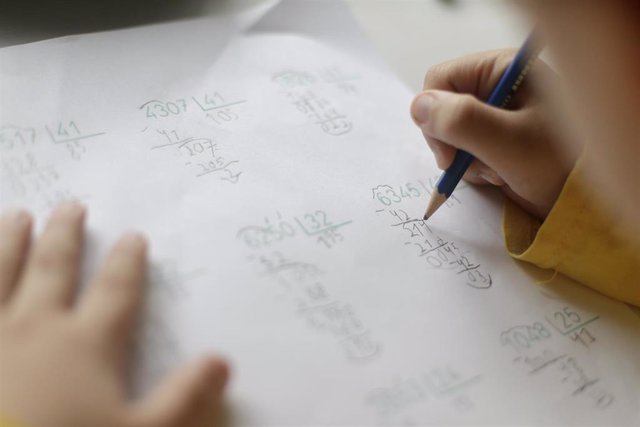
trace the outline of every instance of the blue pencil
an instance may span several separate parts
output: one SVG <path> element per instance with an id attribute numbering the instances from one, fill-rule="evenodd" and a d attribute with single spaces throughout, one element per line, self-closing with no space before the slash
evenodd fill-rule
<path id="1" fill-rule="evenodd" d="M 506 108 L 517 90 L 521 85 L 536 59 L 541 49 L 538 45 L 533 32 L 526 40 L 509 66 L 502 75 L 497 85 L 486 102 L 490 105 L 500 108 Z M 423 218 L 426 220 L 434 214 L 442 204 L 446 202 L 474 159 L 473 155 L 463 150 L 457 150 L 453 163 L 440 177 L 436 185 Z"/>

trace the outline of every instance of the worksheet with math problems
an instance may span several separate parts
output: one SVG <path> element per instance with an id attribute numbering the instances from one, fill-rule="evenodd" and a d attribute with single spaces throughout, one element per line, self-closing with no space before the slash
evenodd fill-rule
<path id="1" fill-rule="evenodd" d="M 428 223 L 420 219 L 439 172 L 408 112 L 412 94 L 377 59 L 340 2 L 282 2 L 259 16 L 235 15 L 63 38 L 0 50 L 0 208 L 27 207 L 36 214 L 39 226 L 57 201 L 76 198 L 89 206 L 87 254 L 83 276 L 87 279 L 121 231 L 137 228 L 148 236 L 151 246 L 147 304 L 136 345 L 137 362 L 131 392 L 142 393 L 176 365 L 208 351 L 230 359 L 234 370 L 228 401 L 232 425 L 418 425 L 422 424 L 525 425 L 640 425 L 640 320 L 625 306 L 560 276 L 514 261 L 506 254 L 501 237 L 502 198 L 498 193 L 461 184 L 447 203 Z"/>

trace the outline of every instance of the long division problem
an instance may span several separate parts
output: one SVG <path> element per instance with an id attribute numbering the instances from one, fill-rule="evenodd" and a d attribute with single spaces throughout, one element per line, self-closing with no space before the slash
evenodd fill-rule
<path id="1" fill-rule="evenodd" d="M 391 385 L 374 389 L 367 393 L 364 399 L 365 405 L 374 409 L 379 423 L 385 425 L 416 425 L 423 420 L 422 416 L 416 418 L 412 413 L 416 410 L 423 409 L 431 405 L 450 405 L 451 409 L 457 412 L 467 412 L 473 410 L 474 404 L 471 395 L 472 389 L 482 382 L 483 376 L 479 374 L 465 374 L 460 370 L 449 365 L 444 365 L 409 377 L 395 376 Z"/>
<path id="2" fill-rule="evenodd" d="M 238 182 L 243 172 L 240 168 L 239 159 L 229 158 L 223 155 L 223 151 L 220 144 L 210 137 L 183 137 L 174 129 L 158 129 L 152 130 L 146 128 L 141 132 L 146 132 L 155 133 L 158 138 L 155 143 L 151 148 L 153 150 L 172 150 L 179 157 L 183 159 L 183 165 L 193 172 L 194 176 L 198 178 L 209 176 L 217 176 L 220 180 L 235 184 Z"/>
<path id="3" fill-rule="evenodd" d="M 374 358 L 382 349 L 381 343 L 376 340 L 364 321 L 358 315 L 352 304 L 336 297 L 330 292 L 323 279 L 323 271 L 315 264 L 286 258 L 280 251 L 263 252 L 249 256 L 249 260 L 260 265 L 259 274 L 278 285 L 278 292 L 285 296 L 292 309 L 313 330 L 322 332 L 332 337 L 342 350 L 346 358 L 352 362 L 365 362 Z"/>
<path id="4" fill-rule="evenodd" d="M 276 291 L 285 297 L 297 315 L 304 319 L 310 328 L 327 333 L 336 340 L 349 361 L 368 361 L 380 352 L 381 344 L 375 340 L 366 324 L 357 314 L 352 304 L 335 297 L 329 289 L 324 280 L 325 273 L 315 263 L 291 259 L 272 247 L 298 237 L 327 249 L 331 248 L 345 239 L 339 230 L 351 224 L 351 220 L 335 221 L 323 210 L 314 210 L 297 216 L 285 217 L 278 212 L 271 216 L 266 216 L 261 224 L 245 226 L 237 231 L 236 236 L 252 252 L 248 259 L 254 264 L 259 265 L 259 275 L 277 285 Z"/>
<path id="5" fill-rule="evenodd" d="M 492 286 L 493 280 L 490 273 L 466 251 L 455 242 L 436 233 L 421 218 L 411 218 L 407 212 L 401 209 L 383 209 L 376 210 L 377 214 L 387 218 L 389 226 L 401 232 L 406 238 L 405 245 L 413 248 L 417 257 L 423 260 L 426 267 L 430 269 L 451 271 L 457 277 L 459 281 L 474 289 L 487 289 Z"/>
<path id="6" fill-rule="evenodd" d="M 59 146 L 65 146 L 68 153 L 73 160 L 80 160 L 86 149 L 76 138 L 79 131 L 74 122 L 70 122 L 73 129 L 70 135 L 62 124 L 58 124 L 58 131 L 63 133 L 59 137 L 68 139 L 56 139 L 50 132 L 48 126 L 44 126 L 45 132 L 39 132 L 36 128 L 23 126 L 7 125 L 0 127 L 0 190 L 11 199 L 22 204 L 30 204 L 37 211 L 46 211 L 61 201 L 74 199 L 81 200 L 86 200 L 88 196 L 81 196 L 73 193 L 64 182 L 64 177 L 58 164 L 48 156 L 48 152 L 39 150 L 46 143 L 55 150 Z M 104 133 L 85 134 L 79 138 L 93 138 Z M 48 133 L 50 137 L 41 137 Z"/>
<path id="7" fill-rule="evenodd" d="M 98 137 L 105 135 L 107 132 L 96 132 L 81 130 L 74 120 L 68 121 L 61 121 L 52 126 L 45 126 L 46 131 L 52 143 L 64 145 L 68 151 L 70 156 L 75 160 L 80 160 L 87 151 L 86 142 L 91 141 Z"/>
<path id="8" fill-rule="evenodd" d="M 241 112 L 241 107 L 248 102 L 246 99 L 238 98 L 229 98 L 219 90 L 193 96 L 169 100 L 152 99 L 142 104 L 138 108 L 144 115 L 145 119 L 156 121 L 168 118 L 181 116 L 192 112 L 195 114 L 202 114 L 210 120 L 213 125 L 222 126 L 228 123 L 236 121 L 240 118 Z"/>
<path id="9" fill-rule="evenodd" d="M 566 390 L 569 397 L 576 399 L 585 399 L 590 402 L 592 406 L 598 409 L 605 409 L 614 403 L 615 397 L 601 382 L 600 378 L 591 375 L 588 368 L 581 362 L 578 356 L 554 350 L 552 344 L 553 339 L 567 339 L 576 342 L 587 348 L 596 343 L 595 334 L 586 328 L 598 320 L 599 316 L 589 314 L 568 306 L 558 307 L 542 318 L 529 323 L 515 325 L 501 332 L 500 339 L 502 346 L 510 349 L 515 356 L 513 362 L 522 369 L 527 376 L 535 376 L 546 375 L 549 380 L 560 385 Z"/>
<path id="10" fill-rule="evenodd" d="M 356 81 L 359 77 L 342 73 L 338 67 L 332 67 L 317 73 L 288 69 L 277 73 L 272 76 L 272 80 L 280 89 L 284 96 L 288 98 L 296 109 L 325 133 L 332 136 L 339 136 L 347 134 L 352 131 L 354 125 L 345 112 L 338 109 L 328 97 L 322 95 L 322 83 L 329 85 L 336 85 L 343 91 L 347 93 L 357 93 Z"/>
<path id="11" fill-rule="evenodd" d="M 344 236 L 340 229 L 351 224 L 351 220 L 340 221 L 334 222 L 324 210 L 315 210 L 288 219 L 283 217 L 279 212 L 272 216 L 265 216 L 262 223 L 258 225 L 251 225 L 241 228 L 236 235 L 251 248 L 262 248 L 269 247 L 279 242 L 301 236 L 314 240 L 319 244 L 328 249 L 332 248 L 344 240 Z"/>

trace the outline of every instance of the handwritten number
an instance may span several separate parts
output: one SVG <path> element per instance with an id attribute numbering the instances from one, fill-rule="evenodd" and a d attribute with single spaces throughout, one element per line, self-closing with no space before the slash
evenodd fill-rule
<path id="1" fill-rule="evenodd" d="M 325 212 L 320 210 L 318 211 L 316 211 L 316 216 L 322 218 L 322 226 L 325 227 L 331 226 L 331 225 L 327 220 L 327 216 Z"/>
<path id="2" fill-rule="evenodd" d="M 394 203 L 398 203 L 402 201 L 401 197 L 400 197 L 396 194 L 394 190 L 389 188 L 385 192 Z"/>
<path id="3" fill-rule="evenodd" d="M 560 319 L 562 323 L 562 327 L 566 330 L 570 329 L 581 321 L 580 315 L 576 311 L 571 311 L 569 307 L 564 307 L 562 311 L 554 312 L 554 319 Z"/>
<path id="4" fill-rule="evenodd" d="M 166 105 L 166 109 L 171 113 L 175 115 L 176 115 L 180 113 L 180 109 L 175 103 L 171 102 L 167 102 Z"/>
<path id="5" fill-rule="evenodd" d="M 566 316 L 575 323 L 579 323 L 581 319 L 577 312 L 573 311 L 570 311 L 569 307 L 564 307 L 563 311 Z"/>
<path id="6" fill-rule="evenodd" d="M 169 113 L 163 104 L 162 104 L 159 103 L 154 105 L 154 109 L 157 110 L 160 117 L 166 117 L 170 114 Z"/>
<path id="7" fill-rule="evenodd" d="M 309 221 L 311 227 L 315 230 L 316 230 L 322 227 L 314 215 L 310 214 L 305 214 L 304 217 L 306 219 Z"/>
<path id="8" fill-rule="evenodd" d="M 568 323 L 564 313 L 560 312 L 556 312 L 555 314 L 554 312 L 554 318 L 559 318 L 562 322 L 564 330 L 565 329 L 569 329 L 571 325 L 572 324 Z"/>
<path id="9" fill-rule="evenodd" d="M 386 206 L 392 205 L 391 204 L 391 200 L 387 197 L 381 194 L 382 193 L 377 193 L 377 198 L 380 202 Z"/>
<path id="10" fill-rule="evenodd" d="M 417 198 L 420 197 L 420 191 L 414 186 L 410 183 L 408 183 L 407 182 L 406 187 L 410 194 Z"/>
<path id="11" fill-rule="evenodd" d="M 150 106 L 147 106 L 146 109 L 146 117 L 149 118 L 157 118 L 157 117 L 152 111 Z"/>

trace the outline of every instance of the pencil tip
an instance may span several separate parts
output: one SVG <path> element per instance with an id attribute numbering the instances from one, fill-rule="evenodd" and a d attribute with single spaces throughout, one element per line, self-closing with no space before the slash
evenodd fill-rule
<path id="1" fill-rule="evenodd" d="M 426 211 L 423 217 L 424 221 L 428 219 L 438 210 L 440 206 L 446 202 L 447 196 L 438 192 L 437 190 L 434 190 L 429 201 Z"/>
<path id="2" fill-rule="evenodd" d="M 429 215 L 428 215 L 425 213 L 423 217 L 424 222 L 425 221 L 429 219 Z"/>

